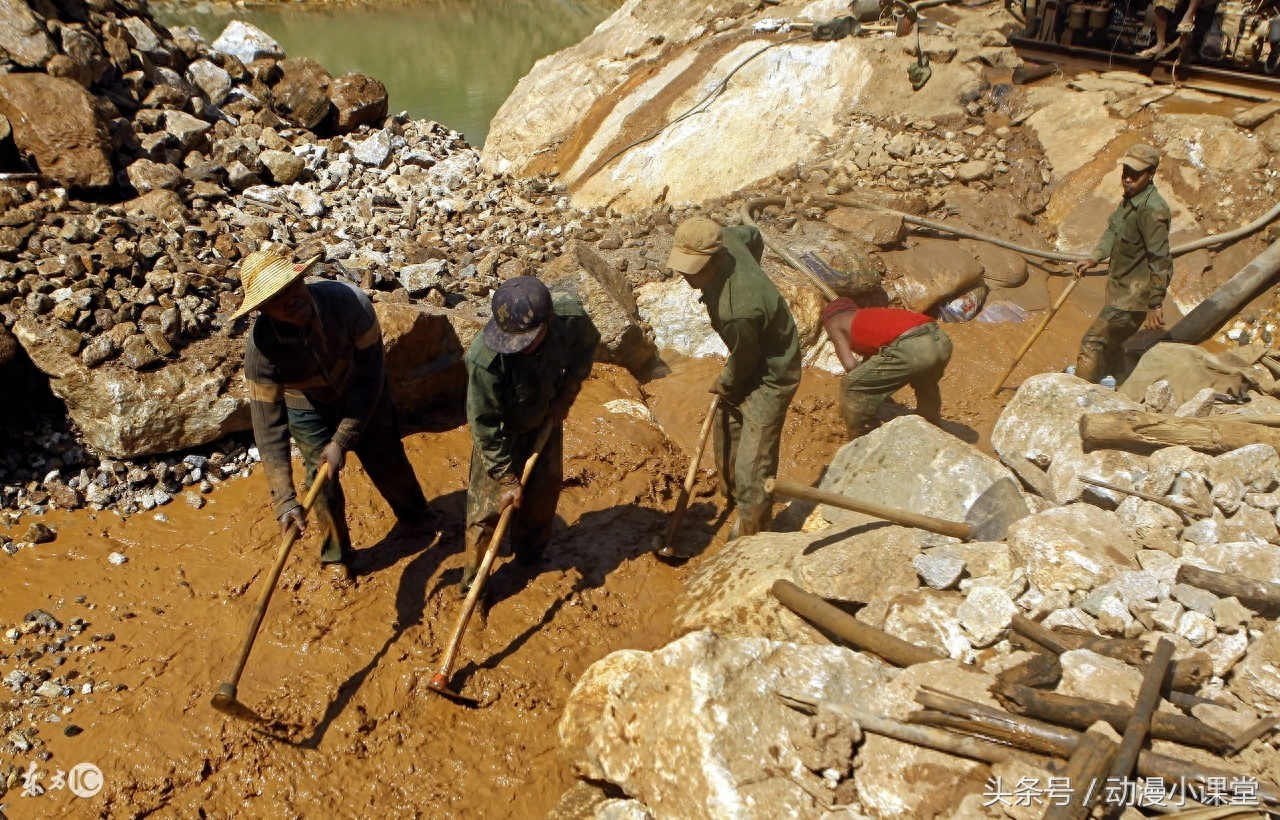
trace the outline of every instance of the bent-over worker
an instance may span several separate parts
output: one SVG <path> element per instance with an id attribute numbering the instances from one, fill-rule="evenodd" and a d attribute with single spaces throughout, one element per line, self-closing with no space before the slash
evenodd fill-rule
<path id="1" fill-rule="evenodd" d="M 1169 243 L 1171 216 L 1169 207 L 1154 185 L 1153 179 L 1160 160 L 1159 152 L 1149 145 L 1136 144 L 1120 158 L 1124 199 L 1109 218 L 1108 227 L 1088 259 L 1075 263 L 1074 274 L 1077 278 L 1104 259 L 1110 259 L 1106 293 L 1106 304 L 1082 337 L 1075 376 L 1097 384 L 1105 375 L 1113 375 L 1118 383 L 1124 379 L 1123 343 L 1140 329 L 1157 330 L 1165 327 L 1162 306 L 1172 273 L 1172 259 Z"/>
<path id="2" fill-rule="evenodd" d="M 245 367 L 255 440 L 262 457 L 282 535 L 293 525 L 305 530 L 306 522 L 294 489 L 290 459 L 290 435 L 297 442 L 306 466 L 306 481 L 309 486 L 323 461 L 329 463 L 330 479 L 312 508 L 325 533 L 320 557 L 336 587 L 350 586 L 351 545 L 339 475 L 348 451 L 356 452 L 366 473 L 403 524 L 434 525 L 434 519 L 405 452 L 385 370 L 380 326 L 369 297 L 350 283 L 328 280 L 305 283 L 304 276 L 317 259 L 298 265 L 275 251 L 260 250 L 247 256 L 239 269 L 245 297 L 235 317 L 260 310 L 246 342 Z"/>
<path id="3" fill-rule="evenodd" d="M 462 581 L 463 591 L 470 589 L 499 516 L 508 506 L 515 506 L 508 535 L 517 561 L 528 566 L 538 561 L 550 539 L 562 482 L 563 422 L 590 372 L 600 335 L 579 301 L 571 295 L 558 293 L 553 296 L 542 282 L 530 275 L 506 280 L 492 295 L 492 318 L 474 340 L 465 358 L 468 380 L 466 409 L 473 442 L 467 500 L 466 559 Z M 539 429 L 549 416 L 553 426 L 527 484 L 522 488 L 519 478 L 536 442 Z"/>
<path id="4" fill-rule="evenodd" d="M 822 320 L 846 374 L 841 383 L 841 412 L 851 439 L 861 436 L 878 426 L 875 416 L 880 406 L 896 391 L 909 384 L 915 392 L 918 414 L 935 425 L 941 423 L 941 397 L 939 384 L 952 354 L 952 341 L 936 322 L 927 315 L 899 308 L 859 308 L 850 298 L 842 297 L 829 303 L 823 310 Z"/>
<path id="5" fill-rule="evenodd" d="M 761 233 L 753 226 L 722 228 L 710 219 L 695 217 L 678 226 L 667 266 L 683 275 L 688 285 L 701 291 L 711 324 L 730 351 L 725 366 L 709 390 L 721 396 L 714 425 L 714 450 L 721 491 L 737 508 L 737 518 L 729 538 L 757 534 L 770 522 L 773 501 L 764 488 L 764 482 L 777 474 L 782 429 L 786 412 L 798 388 L 801 372 L 801 358 L 796 324 L 782 296 L 759 264 L 764 248 Z"/>

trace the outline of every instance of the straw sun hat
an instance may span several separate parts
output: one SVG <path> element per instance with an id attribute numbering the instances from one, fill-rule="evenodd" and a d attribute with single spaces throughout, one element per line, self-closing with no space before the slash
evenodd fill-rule
<path id="1" fill-rule="evenodd" d="M 279 252 L 264 249 L 249 254 L 240 265 L 240 277 L 245 295 L 242 304 L 231 318 L 236 319 L 260 307 L 310 269 L 320 258 L 319 254 L 297 265 Z"/>

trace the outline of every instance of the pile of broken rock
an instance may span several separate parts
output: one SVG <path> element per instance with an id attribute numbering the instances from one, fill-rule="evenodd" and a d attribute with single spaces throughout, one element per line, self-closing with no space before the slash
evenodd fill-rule
<path id="1" fill-rule="evenodd" d="M 923 686 L 998 708 L 999 679 L 1037 656 L 1012 626 L 1036 621 L 1064 638 L 1055 678 L 1057 693 L 1132 708 L 1142 677 L 1141 659 L 1167 636 L 1196 696 L 1179 700 L 1211 738 L 1236 738 L 1280 706 L 1280 632 L 1257 601 L 1223 597 L 1185 582 L 1189 567 L 1234 573 L 1252 580 L 1280 584 L 1279 457 L 1270 444 L 1254 444 L 1214 456 L 1177 445 L 1141 455 L 1123 450 L 1084 450 L 1080 420 L 1089 414 L 1153 409 L 1064 373 L 1028 378 L 1006 408 L 991 437 L 998 460 L 915 417 L 901 417 L 841 449 L 827 471 L 822 488 L 956 521 L 997 481 L 1018 481 L 1011 462 L 1043 492 L 1022 491 L 1030 514 L 1012 524 L 1003 542 L 967 543 L 824 506 L 816 509 L 801 532 L 766 533 L 732 542 L 696 569 L 677 608 L 675 642 L 653 652 L 622 651 L 604 658 L 583 675 L 561 719 L 562 750 L 584 781 L 566 794 L 557 817 L 724 816 L 729 805 L 739 817 L 819 817 L 838 805 L 854 816 L 1006 816 L 983 790 L 991 778 L 1050 777 L 1024 765 L 979 763 L 894 740 L 838 719 L 840 707 L 852 705 L 897 720 L 907 719 Z M 900 669 L 832 640 L 769 595 L 776 580 L 785 579 L 855 614 L 865 624 L 935 652 L 940 659 Z M 1265 734 L 1231 760 L 1157 738 L 1154 750 L 1266 782 L 1280 757 Z M 1083 475 L 1202 511 L 1201 517 L 1081 482 Z M 809 718 L 784 706 L 778 693 L 832 706 Z M 1107 646 L 1131 649 L 1126 659 L 1109 656 Z"/>

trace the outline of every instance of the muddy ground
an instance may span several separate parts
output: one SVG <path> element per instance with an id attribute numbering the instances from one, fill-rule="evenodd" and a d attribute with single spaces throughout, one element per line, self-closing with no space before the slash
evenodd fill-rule
<path id="1" fill-rule="evenodd" d="M 390 511 L 353 463 L 345 474 L 360 583 L 353 592 L 333 591 L 319 573 L 315 540 L 303 541 L 291 556 L 239 690 L 242 699 L 271 722 L 263 728 L 232 720 L 209 707 L 209 698 L 229 670 L 277 543 L 262 472 L 223 484 L 200 511 L 178 502 L 163 509 L 168 521 L 84 511 L 47 516 L 58 540 L 6 558 L 0 625 L 19 624 L 30 609 L 45 609 L 65 624 L 80 616 L 100 649 L 56 670 L 97 684 L 94 693 L 63 699 L 74 708 L 39 732 L 54 757 L 41 765 L 49 777 L 84 760 L 101 767 L 106 783 L 98 797 L 80 800 L 64 789 L 22 799 L 20 785 L 2 797 L 12 818 L 73 811 L 75 815 L 296 816 L 418 815 L 530 818 L 544 817 L 573 779 L 557 752 L 556 723 L 573 684 L 589 665 L 618 648 L 655 649 L 669 641 L 671 611 L 685 577 L 722 544 L 727 531 L 707 457 L 681 544 L 704 553 L 677 568 L 656 561 L 646 550 L 664 526 L 688 456 L 639 437 L 600 437 L 601 402 L 635 389 L 620 372 L 599 366 L 567 423 L 567 483 L 559 509 L 564 521 L 543 564 L 529 571 L 503 564 L 493 581 L 494 603 L 484 619 L 472 622 L 454 684 L 492 703 L 469 711 L 426 689 L 458 612 L 463 504 L 470 442 L 466 428 L 450 418 L 407 437 L 408 450 L 425 490 L 450 520 L 442 542 L 432 548 L 394 531 Z M 1009 389 L 992 401 L 986 391 L 1031 325 L 948 325 L 956 352 L 944 383 L 945 412 L 951 432 L 984 446 Z M 836 399 L 837 377 L 807 370 L 784 432 L 782 475 L 813 483 L 843 440 Z M 643 387 L 644 398 L 678 448 L 692 447 L 719 361 L 673 361 Z M 1014 378 L 1067 365 L 1089 316 L 1074 306 L 1064 309 Z M 883 415 L 905 412 L 913 400 L 908 390 Z M 123 567 L 107 563 L 113 550 L 130 557 Z M 69 723 L 85 730 L 76 737 L 63 736 Z M 0 657 L 15 648 L 0 639 Z M 788 527 L 805 511 L 782 517 Z"/>

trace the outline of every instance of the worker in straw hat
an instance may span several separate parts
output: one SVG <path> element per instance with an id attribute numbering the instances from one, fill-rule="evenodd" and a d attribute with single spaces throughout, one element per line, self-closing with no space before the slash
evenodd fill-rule
<path id="1" fill-rule="evenodd" d="M 797 328 L 785 301 L 758 264 L 763 252 L 763 238 L 753 226 L 722 228 L 710 219 L 699 217 L 687 220 L 677 227 L 667 266 L 683 275 L 688 285 L 701 291 L 711 324 L 730 351 L 724 368 L 709 389 L 720 396 L 713 428 L 715 456 L 721 491 L 737 508 L 737 518 L 730 537 L 752 535 L 766 527 L 772 515 L 772 502 L 763 484 L 777 473 L 782 428 L 787 410 L 799 386 L 801 362 Z"/>
<path id="2" fill-rule="evenodd" d="M 528 566 L 537 563 L 550 539 L 562 483 L 563 422 L 590 372 L 600 334 L 577 297 L 566 293 L 553 294 L 534 276 L 520 276 L 505 281 L 492 295 L 492 317 L 473 341 L 465 358 L 468 380 L 466 409 L 473 442 L 467 500 L 466 560 L 461 584 L 465 592 L 472 584 L 499 516 L 508 507 L 516 507 L 510 523 L 510 542 L 517 561 Z M 539 429 L 549 417 L 553 427 L 525 487 L 518 478 L 537 441 Z"/>
<path id="3" fill-rule="evenodd" d="M 1110 374 L 1119 382 L 1124 380 L 1123 344 L 1140 329 L 1159 330 L 1164 327 L 1163 304 L 1173 268 L 1169 242 L 1171 210 L 1153 183 L 1160 160 L 1160 153 L 1150 145 L 1136 143 L 1119 159 L 1123 200 L 1109 218 L 1108 226 L 1089 258 L 1076 264 L 1073 271 L 1077 279 L 1085 270 L 1109 258 L 1106 303 L 1083 337 L 1074 374 L 1095 384 Z"/>
<path id="4" fill-rule="evenodd" d="M 344 494 L 338 479 L 348 451 L 356 452 L 364 469 L 401 522 L 411 525 L 433 525 L 434 520 L 401 442 L 398 419 L 385 373 L 380 326 L 369 298 L 360 290 L 347 282 L 323 280 L 307 284 L 303 277 L 319 257 L 297 265 L 275 250 L 263 249 L 246 256 L 239 269 L 245 297 L 234 318 L 259 310 L 247 341 L 245 367 L 255 439 L 265 465 L 272 498 L 282 534 L 293 524 L 305 530 L 303 512 L 294 490 L 290 457 L 290 435 L 297 442 L 306 466 L 306 481 L 310 485 L 321 463 L 328 462 L 331 478 L 312 507 L 325 534 L 320 557 L 336 587 L 352 584 L 350 535 L 345 516 Z"/>

